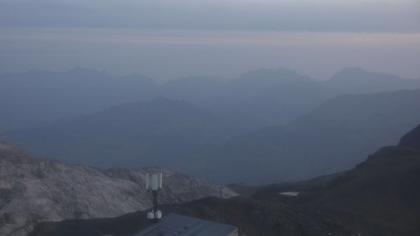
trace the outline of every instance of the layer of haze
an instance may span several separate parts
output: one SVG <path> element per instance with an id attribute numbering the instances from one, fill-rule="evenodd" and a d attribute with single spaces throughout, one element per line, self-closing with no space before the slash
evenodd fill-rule
<path id="1" fill-rule="evenodd" d="M 11 72 L 38 69 L 65 70 L 72 67 L 80 66 L 106 70 L 113 73 L 141 73 L 162 79 L 168 79 L 196 74 L 233 77 L 245 71 L 263 67 L 290 67 L 324 80 L 343 67 L 360 66 L 373 70 L 393 73 L 408 77 L 420 77 L 418 63 L 420 59 L 420 2 L 416 0 L 364 0 L 350 1 L 338 0 L 301 1 L 247 0 L 180 0 L 176 1 L 162 0 L 121 1 L 111 0 L 92 0 L 88 1 L 74 0 L 0 0 L 0 72 Z"/>

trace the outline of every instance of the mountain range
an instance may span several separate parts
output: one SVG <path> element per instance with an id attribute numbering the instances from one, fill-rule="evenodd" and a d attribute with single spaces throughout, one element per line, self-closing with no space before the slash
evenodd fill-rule
<path id="1" fill-rule="evenodd" d="M 77 163 L 81 163 L 104 167 L 143 166 L 153 166 L 188 169 L 187 166 L 197 165 L 196 160 L 191 160 L 190 156 L 202 149 L 222 143 L 238 131 L 234 123 L 230 123 L 211 113 L 201 109 L 194 105 L 181 101 L 162 98 L 157 98 L 150 101 L 144 102 L 129 103 L 112 107 L 103 111 L 81 117 L 68 122 L 58 123 L 54 125 L 29 129 L 14 133 L 9 133 L 9 140 L 23 147 L 35 156 L 46 157 Z"/>
<path id="2" fill-rule="evenodd" d="M 69 120 L 79 116 L 103 110 L 116 105 L 153 99 L 160 96 L 176 100 L 182 100 L 195 105 L 210 112 L 222 114 L 226 117 L 243 123 L 242 128 L 248 130 L 254 130 L 266 126 L 289 122 L 312 109 L 326 100 L 340 94 L 378 92 L 402 89 L 411 89 L 420 88 L 420 80 L 412 79 L 404 79 L 397 76 L 366 71 L 360 68 L 347 68 L 338 73 L 329 80 L 323 81 L 316 80 L 288 69 L 262 69 L 246 73 L 238 78 L 226 79 L 199 76 L 177 79 L 162 83 L 143 75 L 137 74 L 125 76 L 114 76 L 102 71 L 80 68 L 75 68 L 65 72 L 49 71 L 30 71 L 23 73 L 0 75 L 0 105 L 3 114 L 0 123 L 0 131 L 31 128 L 41 125 L 50 124 L 58 120 Z"/>
<path id="3" fill-rule="evenodd" d="M 329 100 L 305 115 L 286 125 L 268 127 L 252 133 L 233 138 L 209 155 L 209 160 L 205 166 L 207 172 L 218 171 L 220 180 L 227 179 L 231 181 L 262 183 L 259 181 L 274 182 L 301 179 L 344 170 L 352 167 L 364 159 L 363 158 L 382 146 L 396 143 L 399 138 L 420 122 L 420 90 L 402 90 L 394 92 L 385 92 L 372 94 L 342 95 Z M 234 167 L 235 171 L 231 171 Z"/>
<path id="4" fill-rule="evenodd" d="M 150 98 L 156 94 L 158 86 L 154 80 L 142 75 L 132 75 L 120 77 L 114 77 L 102 71 L 93 70 L 81 68 L 75 68 L 65 72 L 47 71 L 30 71 L 18 74 L 4 74 L 0 75 L 0 106 L 2 109 L 2 118 L 0 121 L 0 130 L 9 130 L 35 127 L 41 125 L 49 124 L 58 120 L 67 120 L 81 115 L 99 111 L 114 105 Z"/>
<path id="5" fill-rule="evenodd" d="M 284 69 L 275 70 L 263 69 L 247 73 L 237 79 L 227 80 L 200 77 L 181 79 L 159 84 L 143 76 L 120 78 L 110 76 L 103 72 L 77 69 L 65 73 L 41 72 L 13 77 L 4 76 L 0 80 L 9 86 L 2 87 L 6 93 L 2 93 L 5 111 L 2 121 L 9 130 L 4 132 L 6 137 L 36 157 L 62 160 L 66 162 L 104 167 L 159 166 L 176 168 L 193 175 L 203 176 L 222 182 L 247 182 L 262 183 L 301 179 L 334 172 L 350 168 L 381 146 L 394 143 L 396 139 L 420 121 L 419 108 L 418 110 L 420 81 L 400 78 L 395 76 L 365 71 L 359 68 L 346 68 L 328 81 L 317 81 L 293 71 Z M 16 105 L 11 98 L 21 101 Z"/>

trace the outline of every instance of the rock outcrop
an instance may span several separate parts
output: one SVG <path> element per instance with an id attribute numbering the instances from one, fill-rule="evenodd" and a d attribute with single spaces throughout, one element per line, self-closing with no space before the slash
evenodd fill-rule
<path id="1" fill-rule="evenodd" d="M 145 210 L 151 206 L 150 198 L 144 184 L 145 174 L 151 170 L 146 169 L 132 170 L 121 169 L 101 170 L 84 166 L 70 165 L 55 161 L 32 159 L 11 145 L 0 144 L 0 235 L 25 235 L 30 232 L 35 224 L 42 221 L 58 221 L 66 219 L 85 219 L 101 217 L 112 217 L 140 210 Z M 203 180 L 197 179 L 173 171 L 163 170 L 165 183 L 159 199 L 163 203 L 179 203 L 210 196 L 230 197 L 236 194 L 232 191 L 224 187 L 210 184 Z"/>
<path id="2" fill-rule="evenodd" d="M 400 139 L 400 141 L 399 146 L 412 148 L 420 151 L 420 125 L 414 129 L 409 132 Z"/>

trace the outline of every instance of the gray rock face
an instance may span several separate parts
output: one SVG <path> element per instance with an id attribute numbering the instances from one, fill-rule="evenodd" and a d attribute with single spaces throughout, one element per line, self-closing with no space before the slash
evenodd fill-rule
<path id="1" fill-rule="evenodd" d="M 32 229 L 34 224 L 43 221 L 59 221 L 65 219 L 82 219 L 102 217 L 111 217 L 149 208 L 151 204 L 150 196 L 145 187 L 145 175 L 149 170 L 145 169 L 135 170 L 116 169 L 112 170 L 100 170 L 92 168 L 74 165 L 69 165 L 55 161 L 32 159 L 12 146 L 0 143 L 0 235 L 25 235 Z M 236 195 L 233 191 L 224 187 L 210 184 L 202 180 L 197 179 L 172 171 L 164 170 L 164 186 L 159 199 L 161 203 L 178 203 L 210 196 L 220 196 L 226 198 Z"/>

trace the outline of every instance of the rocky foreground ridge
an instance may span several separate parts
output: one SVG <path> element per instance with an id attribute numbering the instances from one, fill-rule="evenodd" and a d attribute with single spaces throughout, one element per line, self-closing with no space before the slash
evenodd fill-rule
<path id="1" fill-rule="evenodd" d="M 55 161 L 33 159 L 11 145 L 0 143 L 0 235 L 25 235 L 32 230 L 34 225 L 43 221 L 58 221 L 66 219 L 85 219 L 103 217 L 112 217 L 149 208 L 151 204 L 150 198 L 145 188 L 144 180 L 147 169 L 132 170 L 120 169 L 101 170 L 84 166 L 70 165 Z M 221 196 L 226 198 L 236 195 L 233 191 L 227 188 L 207 183 L 206 181 L 194 178 L 172 171 L 164 170 L 165 185 L 160 197 L 161 203 L 179 203 L 211 196 Z"/>
<path id="2" fill-rule="evenodd" d="M 240 196 L 228 199 L 212 198 L 206 198 L 180 204 L 171 204 L 160 207 L 164 213 L 172 212 L 230 224 L 238 226 L 241 235 L 256 236 L 323 236 L 327 235 L 342 236 L 420 236 L 420 125 L 403 137 L 398 145 L 381 148 L 351 170 L 300 182 L 276 184 L 265 186 L 233 186 L 238 191 L 247 193 Z M 145 211 L 141 211 L 114 218 L 41 223 L 36 226 L 30 236 L 101 236 L 105 234 L 116 236 L 132 235 L 147 226 Z M 292 192 L 299 193 L 298 195 L 284 195 Z"/>

